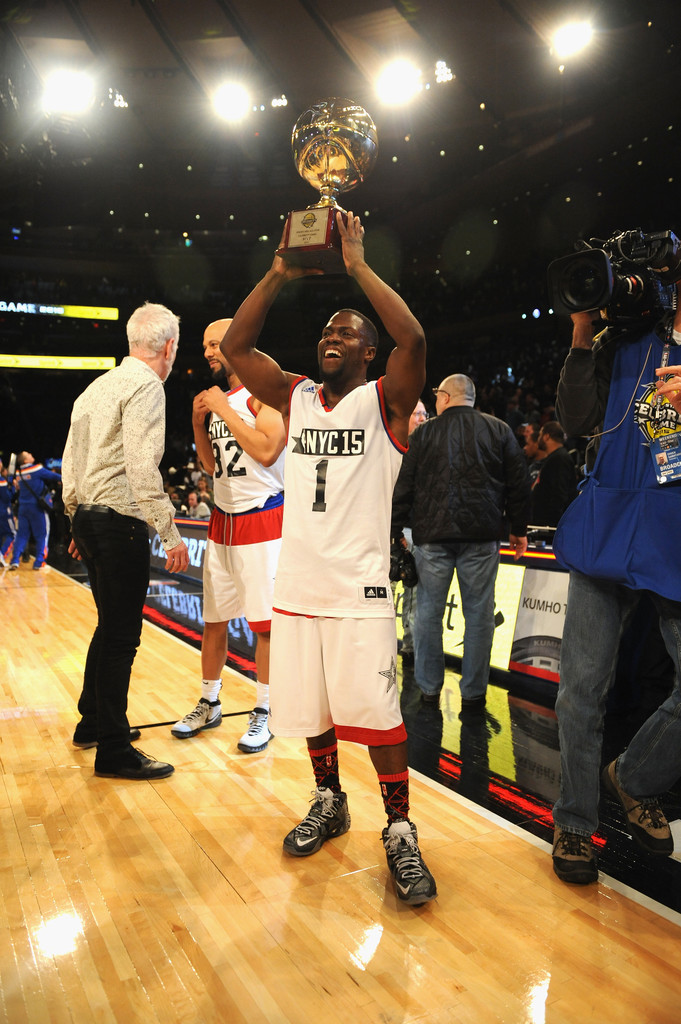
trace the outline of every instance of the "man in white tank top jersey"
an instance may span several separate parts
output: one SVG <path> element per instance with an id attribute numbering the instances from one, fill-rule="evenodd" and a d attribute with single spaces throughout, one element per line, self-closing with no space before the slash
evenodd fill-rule
<path id="1" fill-rule="evenodd" d="M 177 738 L 189 738 L 221 724 L 221 674 L 228 653 L 228 620 L 244 616 L 256 637 L 255 659 L 257 672 L 256 698 L 247 729 L 236 746 L 247 754 L 265 749 L 271 737 L 269 726 L 269 670 L 270 634 L 274 580 L 281 542 L 285 430 L 281 414 L 258 401 L 247 391 L 220 350 L 220 343 L 231 319 L 213 321 L 204 331 L 204 355 L 210 365 L 214 382 L 227 382 L 227 393 L 217 384 L 194 398 L 192 419 L 197 455 L 205 471 L 212 474 L 215 505 L 210 518 L 204 563 L 203 632 L 201 651 L 202 672 L 201 697 L 196 707 L 170 730 Z"/>
<path id="2" fill-rule="evenodd" d="M 284 851 L 297 857 L 315 853 L 326 840 L 342 835 L 351 826 L 346 797 L 339 780 L 337 738 L 366 744 L 376 770 L 388 820 L 381 836 L 398 898 L 416 906 L 436 897 L 436 885 L 420 854 L 416 828 L 410 821 L 406 734 L 400 710 L 396 676 L 397 651 L 394 608 L 388 573 L 392 490 L 406 446 L 409 418 L 425 383 L 425 340 L 422 328 L 401 298 L 371 270 L 364 259 L 363 230 L 359 218 L 348 212 L 347 223 L 337 214 L 346 271 L 360 286 L 395 344 L 382 379 L 367 384 L 366 374 L 379 342 L 375 327 L 362 313 L 347 309 L 335 313 L 324 329 L 317 349 L 321 384 L 281 369 L 277 363 L 255 347 L 269 309 L 286 281 L 321 271 L 291 266 L 276 256 L 271 268 L 238 309 L 220 348 L 251 391 L 282 414 L 287 427 L 284 522 L 273 604 L 271 681 L 272 729 L 276 735 L 306 737 L 316 783 L 310 813 L 284 838 Z"/>

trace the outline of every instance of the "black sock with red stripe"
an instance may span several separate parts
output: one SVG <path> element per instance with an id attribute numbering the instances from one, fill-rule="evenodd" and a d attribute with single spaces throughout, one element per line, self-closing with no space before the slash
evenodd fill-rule
<path id="1" fill-rule="evenodd" d="M 398 820 L 408 820 L 409 810 L 409 773 L 406 769 L 403 773 L 387 775 L 378 775 L 379 783 L 389 825 Z"/>
<path id="2" fill-rule="evenodd" d="M 328 747 L 316 750 L 309 749 L 315 780 L 318 788 L 328 788 L 335 793 L 341 792 L 339 777 L 338 750 L 337 742 Z"/>

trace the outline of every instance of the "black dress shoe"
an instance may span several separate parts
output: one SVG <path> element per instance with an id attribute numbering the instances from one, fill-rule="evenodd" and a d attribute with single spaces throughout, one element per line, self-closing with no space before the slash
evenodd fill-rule
<path id="1" fill-rule="evenodd" d="M 440 691 L 434 693 L 429 693 L 421 692 L 421 702 L 426 705 L 437 707 L 439 707 L 440 695 Z"/>
<path id="2" fill-rule="evenodd" d="M 471 716 L 484 714 L 486 707 L 486 694 L 473 698 L 462 698 L 460 716 L 470 715 Z"/>
<path id="3" fill-rule="evenodd" d="M 174 766 L 150 758 L 137 748 L 131 747 L 129 752 L 125 752 L 118 760 L 109 762 L 103 760 L 99 762 L 95 759 L 94 774 L 99 777 L 138 780 L 154 780 L 166 777 L 174 772 Z"/>
<path id="4" fill-rule="evenodd" d="M 79 732 L 79 727 L 77 726 L 73 736 L 72 745 L 78 749 L 88 749 L 97 747 L 98 743 L 96 737 L 86 735 L 84 732 Z M 140 730 L 136 728 L 130 728 L 130 742 L 138 740 L 141 736 Z"/>

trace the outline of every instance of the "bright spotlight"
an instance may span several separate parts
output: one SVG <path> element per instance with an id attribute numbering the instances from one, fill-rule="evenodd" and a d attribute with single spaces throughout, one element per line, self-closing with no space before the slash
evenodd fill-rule
<path id="1" fill-rule="evenodd" d="M 75 114 L 82 113 L 93 105 L 94 99 L 94 83 L 92 78 L 85 73 L 67 70 L 60 70 L 50 75 L 46 81 L 42 101 L 43 110 L 47 113 L 68 113 Z"/>
<path id="2" fill-rule="evenodd" d="M 574 55 L 584 49 L 591 42 L 593 31 L 591 24 L 586 21 L 568 23 L 557 30 L 553 37 L 553 51 L 557 57 L 562 59 Z"/>
<path id="3" fill-rule="evenodd" d="M 235 83 L 226 83 L 218 88 L 213 97 L 214 107 L 219 116 L 228 121 L 235 122 L 242 120 L 249 110 L 251 105 L 250 97 L 244 87 Z"/>
<path id="4" fill-rule="evenodd" d="M 376 91 L 380 99 L 387 105 L 398 105 L 409 102 L 423 87 L 421 80 L 421 71 L 408 61 L 404 60 L 397 60 L 384 68 L 376 82 Z"/>

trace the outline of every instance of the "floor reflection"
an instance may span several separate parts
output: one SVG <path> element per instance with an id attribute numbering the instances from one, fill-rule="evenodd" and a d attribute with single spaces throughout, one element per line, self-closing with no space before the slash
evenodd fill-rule
<path id="1" fill-rule="evenodd" d="M 535 682 L 536 700 L 527 699 L 524 681 L 505 673 L 502 686 L 498 679 L 489 685 L 485 713 L 475 715 L 460 713 L 459 674 L 447 667 L 439 708 L 423 703 L 409 663 L 401 667 L 401 704 L 409 738 L 409 766 L 549 843 L 553 834 L 552 806 L 558 794 L 560 771 L 557 719 L 553 710 L 556 684 Z M 600 810 L 601 824 L 596 838 L 601 871 L 672 909 L 681 912 L 681 862 L 674 858 L 651 858 L 639 851 L 622 824 L 617 807 L 604 797 Z M 621 714 L 614 710 L 605 718 L 604 759 L 610 760 L 630 739 L 636 726 L 636 716 L 627 715 L 629 732 L 624 725 Z M 662 800 L 670 820 L 681 818 L 681 781 Z"/>
<path id="2" fill-rule="evenodd" d="M 398 658 L 401 706 L 409 738 L 409 761 L 412 768 L 545 841 L 551 842 L 553 829 L 551 809 L 559 788 L 559 756 L 557 723 L 553 709 L 557 684 L 498 672 L 488 686 L 487 705 L 483 714 L 461 714 L 458 675 L 454 669 L 448 667 L 439 707 L 424 704 L 413 676 L 413 667 Z M 601 824 L 596 839 L 602 872 L 681 913 L 681 851 L 672 858 L 652 858 L 640 853 L 623 826 L 616 806 L 604 798 L 601 804 Z M 198 648 L 203 626 L 201 585 L 194 581 L 160 574 L 152 577 L 144 616 Z M 628 695 L 626 703 L 611 699 L 606 720 L 603 749 L 603 762 L 611 760 L 624 748 L 647 712 L 652 693 L 648 687 L 638 704 Z M 242 621 L 231 624 L 229 664 L 250 675 L 254 668 L 250 632 Z M 57 568 L 87 583 L 87 571 L 63 552 L 55 551 L 48 560 Z M 681 780 L 662 800 L 669 819 L 681 819 Z"/>

